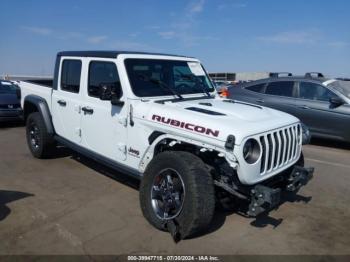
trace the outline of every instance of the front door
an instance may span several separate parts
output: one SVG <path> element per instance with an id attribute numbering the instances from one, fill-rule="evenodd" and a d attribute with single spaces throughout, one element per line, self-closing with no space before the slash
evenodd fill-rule
<path id="1" fill-rule="evenodd" d="M 58 80 L 57 90 L 53 90 L 52 97 L 52 106 L 53 122 L 56 134 L 76 144 L 80 144 L 81 140 L 81 132 L 80 128 L 81 120 L 81 103 L 82 95 L 81 80 L 82 60 L 69 58 L 69 59 L 62 58 L 60 68 L 60 72 Z"/>
<path id="2" fill-rule="evenodd" d="M 116 106 L 111 104 L 111 101 L 104 101 L 99 99 L 101 85 L 120 86 L 120 82 L 117 67 L 115 60 L 109 59 L 88 59 L 87 63 L 88 69 L 87 81 L 84 87 L 84 99 L 82 107 L 82 122 L 81 126 L 82 130 L 82 145 L 86 148 L 100 155 L 115 161 L 126 160 L 127 152 L 127 106 L 126 102 L 123 106 Z"/>

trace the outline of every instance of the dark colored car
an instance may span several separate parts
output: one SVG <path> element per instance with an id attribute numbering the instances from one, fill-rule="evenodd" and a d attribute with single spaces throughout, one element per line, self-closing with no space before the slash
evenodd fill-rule
<path id="1" fill-rule="evenodd" d="M 0 80 L 0 122 L 15 121 L 21 120 L 22 118 L 22 111 L 20 103 L 20 88 L 16 85 L 9 81 Z"/>
<path id="2" fill-rule="evenodd" d="M 345 79 L 328 79 L 319 73 L 307 73 L 304 77 L 291 76 L 279 77 L 279 74 L 273 77 L 252 82 L 229 88 L 229 98 L 273 108 L 289 113 L 299 118 L 305 124 L 309 127 L 310 131 L 313 136 L 350 142 L 350 82 Z"/>

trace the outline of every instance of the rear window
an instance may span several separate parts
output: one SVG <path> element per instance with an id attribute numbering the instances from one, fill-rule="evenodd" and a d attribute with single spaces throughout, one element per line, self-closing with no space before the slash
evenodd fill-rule
<path id="1" fill-rule="evenodd" d="M 5 81 L 1 81 L 0 84 L 0 94 L 16 94 L 17 89 L 19 89 L 19 87 L 15 85 L 10 82 Z"/>
<path id="2" fill-rule="evenodd" d="M 275 82 L 269 83 L 267 87 L 265 92 L 266 94 L 280 96 L 291 97 L 293 96 L 294 82 L 292 81 L 283 81 L 281 82 Z"/>
<path id="3" fill-rule="evenodd" d="M 259 84 L 250 86 L 245 88 L 246 89 L 250 91 L 261 93 L 263 89 L 263 88 L 265 85 L 265 83 L 261 84 Z"/>
<path id="4" fill-rule="evenodd" d="M 81 72 L 82 62 L 79 60 L 64 60 L 62 65 L 61 78 L 61 90 L 75 93 L 79 93 Z"/>

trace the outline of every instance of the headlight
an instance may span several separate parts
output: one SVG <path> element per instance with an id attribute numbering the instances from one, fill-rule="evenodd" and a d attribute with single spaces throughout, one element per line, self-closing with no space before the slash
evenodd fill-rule
<path id="1" fill-rule="evenodd" d="M 250 164 L 252 164 L 256 163 L 260 156 L 260 146 L 257 140 L 253 139 L 248 139 L 244 145 L 243 150 L 243 156 L 246 162 Z"/>

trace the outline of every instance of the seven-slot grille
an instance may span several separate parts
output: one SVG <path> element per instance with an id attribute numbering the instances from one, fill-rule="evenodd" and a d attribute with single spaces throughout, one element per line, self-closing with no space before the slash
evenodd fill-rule
<path id="1" fill-rule="evenodd" d="M 260 172 L 262 176 L 263 175 L 279 168 L 296 159 L 300 150 L 301 144 L 301 127 L 299 123 L 295 125 L 291 126 L 271 132 L 265 134 L 259 137 L 262 148 L 261 168 Z"/>

